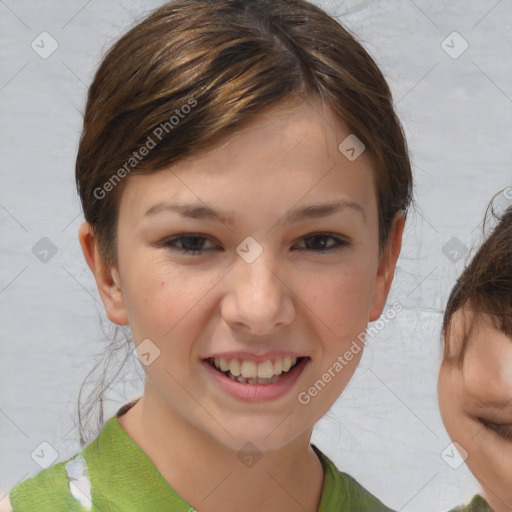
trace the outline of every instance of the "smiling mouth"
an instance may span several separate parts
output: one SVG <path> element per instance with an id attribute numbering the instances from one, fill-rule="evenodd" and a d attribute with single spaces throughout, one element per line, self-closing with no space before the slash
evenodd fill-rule
<path id="1" fill-rule="evenodd" d="M 284 376 L 288 374 L 305 359 L 310 359 L 307 357 L 284 357 L 286 358 L 274 360 L 268 360 L 258 364 L 252 361 L 241 361 L 234 359 L 229 361 L 225 359 L 215 358 L 208 358 L 204 360 L 216 370 L 232 380 L 244 384 L 253 384 L 265 385 L 272 384 L 281 380 Z"/>

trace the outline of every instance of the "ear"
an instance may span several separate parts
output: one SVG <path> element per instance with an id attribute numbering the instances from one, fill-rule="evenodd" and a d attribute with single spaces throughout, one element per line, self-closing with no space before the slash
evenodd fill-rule
<path id="1" fill-rule="evenodd" d="M 385 247 L 383 248 L 378 267 L 372 300 L 369 321 L 376 321 L 380 316 L 385 306 L 386 302 L 393 279 L 397 261 L 400 253 L 402 242 L 402 237 L 405 224 L 405 218 L 402 212 L 398 212 L 393 219 L 388 239 Z"/>
<path id="2" fill-rule="evenodd" d="M 79 240 L 86 261 L 95 278 L 99 293 L 105 308 L 106 314 L 110 321 L 118 325 L 128 325 L 128 319 L 126 311 L 119 273 L 117 268 L 108 266 L 101 255 L 96 241 L 92 227 L 89 223 L 85 222 L 79 227 Z"/>

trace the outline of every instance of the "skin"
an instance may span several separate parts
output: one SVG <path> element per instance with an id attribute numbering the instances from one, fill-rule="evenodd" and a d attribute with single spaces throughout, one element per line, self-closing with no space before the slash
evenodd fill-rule
<path id="1" fill-rule="evenodd" d="M 449 335 L 450 355 L 442 364 L 438 380 L 439 403 L 444 424 L 452 440 L 457 441 L 467 453 L 468 457 L 465 462 L 482 487 L 487 501 L 496 512 L 509 512 L 512 508 L 512 339 L 496 328 L 488 315 L 481 315 L 474 318 L 470 310 L 464 308 L 454 314 Z M 473 323 L 462 366 L 457 365 L 449 358 L 456 355 L 460 349 L 464 331 Z M 503 425 L 498 429 L 510 435 L 508 441 L 497 432 L 497 427 L 485 422 Z"/>
<path id="2" fill-rule="evenodd" d="M 361 350 L 307 406 L 298 402 L 298 393 L 307 390 L 350 346 L 353 340 L 383 311 L 400 251 L 404 217 L 396 214 L 387 246 L 379 249 L 377 199 L 372 164 L 366 152 L 351 163 L 337 148 L 351 132 L 316 98 L 273 109 L 249 123 L 216 149 L 146 176 L 130 175 L 120 202 L 117 267 L 106 268 L 87 222 L 80 227 L 79 236 L 85 258 L 93 273 L 109 319 L 118 325 L 130 325 L 135 345 L 148 338 L 160 349 L 160 356 L 144 369 L 147 376 L 143 398 L 119 420 L 124 428 L 149 457 L 167 481 L 187 502 L 204 512 L 227 510 L 259 510 L 316 511 L 321 499 L 324 469 L 309 443 L 314 424 L 328 411 L 350 380 L 362 355 Z M 244 402 L 224 393 L 203 370 L 201 359 L 214 352 L 241 351 L 261 354 L 275 350 L 305 354 L 311 359 L 291 391 L 279 398 L 257 403 Z M 234 225 L 203 219 L 185 219 L 175 212 L 163 212 L 143 218 L 146 211 L 160 201 L 200 203 L 233 216 Z M 290 225 L 285 217 L 292 208 L 341 199 L 359 204 L 363 212 L 348 207 L 325 218 L 307 219 Z M 182 233 L 206 235 L 200 255 L 186 255 L 158 243 Z M 250 265 L 236 253 L 236 247 L 248 236 L 252 236 L 264 250 Z M 350 243 L 327 252 L 318 252 L 320 245 L 305 236 L 326 232 Z M 240 463 L 236 453 L 250 440 L 262 454 L 261 460 L 249 469 Z M 336 245 L 335 240 L 324 238 L 328 247 Z M 178 242 L 176 248 L 191 248 Z"/>

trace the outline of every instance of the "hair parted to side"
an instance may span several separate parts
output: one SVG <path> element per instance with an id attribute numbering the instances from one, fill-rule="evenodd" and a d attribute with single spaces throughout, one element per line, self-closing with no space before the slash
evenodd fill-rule
<path id="1" fill-rule="evenodd" d="M 149 173 L 162 169 L 185 158 L 211 149 L 266 109 L 279 106 L 285 102 L 296 103 L 317 97 L 335 113 L 364 144 L 373 164 L 378 198 L 380 247 L 385 246 L 394 216 L 399 211 L 407 213 L 412 197 L 412 179 L 411 166 L 403 130 L 393 108 L 390 90 L 379 68 L 361 45 L 339 23 L 320 8 L 304 0 L 176 0 L 165 4 L 121 37 L 106 54 L 89 89 L 76 163 L 76 182 L 86 221 L 91 225 L 101 253 L 107 264 L 117 266 L 116 231 L 120 198 L 129 175 Z M 173 115 L 177 122 L 169 123 Z"/>
<path id="2" fill-rule="evenodd" d="M 498 330 L 512 337 L 512 206 L 508 207 L 501 216 L 497 216 L 493 209 L 491 200 L 486 213 L 486 220 L 491 216 L 498 219 L 498 223 L 491 233 L 481 246 L 454 286 L 449 297 L 444 316 L 442 329 L 444 341 L 444 360 L 462 364 L 473 324 L 483 315 L 488 316 Z M 450 340 L 450 331 L 453 315 L 463 308 L 467 308 L 471 313 L 471 320 L 464 325 L 464 331 L 461 341 L 460 346 L 455 355 L 449 356 L 451 347 Z"/>

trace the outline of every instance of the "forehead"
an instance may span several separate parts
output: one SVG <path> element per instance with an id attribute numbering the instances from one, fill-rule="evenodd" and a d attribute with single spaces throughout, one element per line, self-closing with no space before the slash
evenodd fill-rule
<path id="1" fill-rule="evenodd" d="M 295 100 L 289 100 L 269 107 L 246 120 L 212 150 L 205 151 L 203 157 L 220 159 L 235 148 L 248 147 L 258 147 L 263 157 L 267 148 L 275 153 L 282 153 L 307 149 L 312 153 L 319 153 L 326 157 L 336 157 L 338 152 L 337 138 L 343 134 L 348 135 L 350 132 L 343 120 L 338 117 L 330 107 L 315 96 Z M 194 160 L 202 157 L 193 156 Z M 265 146 L 261 145 L 264 141 Z"/>
<path id="2" fill-rule="evenodd" d="M 339 145 L 351 134 L 346 125 L 326 106 L 317 98 L 296 104 L 284 104 L 260 114 L 214 148 L 181 160 L 168 168 L 145 175 L 134 175 L 129 177 L 121 199 L 121 210 L 124 203 L 129 203 L 131 211 L 137 210 L 138 217 L 159 198 L 192 201 L 202 200 L 206 202 L 216 199 L 215 207 L 224 202 L 235 203 L 237 198 L 259 200 L 260 206 L 312 200 L 317 196 L 327 199 L 339 199 L 339 193 L 345 193 L 351 200 L 366 204 L 364 209 L 370 209 L 376 201 L 374 174 L 370 158 L 366 151 L 352 162 L 339 150 Z"/>
<path id="3" fill-rule="evenodd" d="M 472 398 L 483 403 L 504 403 L 512 398 L 512 340 L 509 336 L 497 329 L 490 318 L 486 315 L 475 316 L 459 314 L 453 326 L 453 332 L 454 336 L 461 338 L 463 333 L 462 329 L 466 329 L 469 324 L 471 326 L 462 368 L 465 392 Z M 470 320 L 470 324 L 464 322 Z"/>

